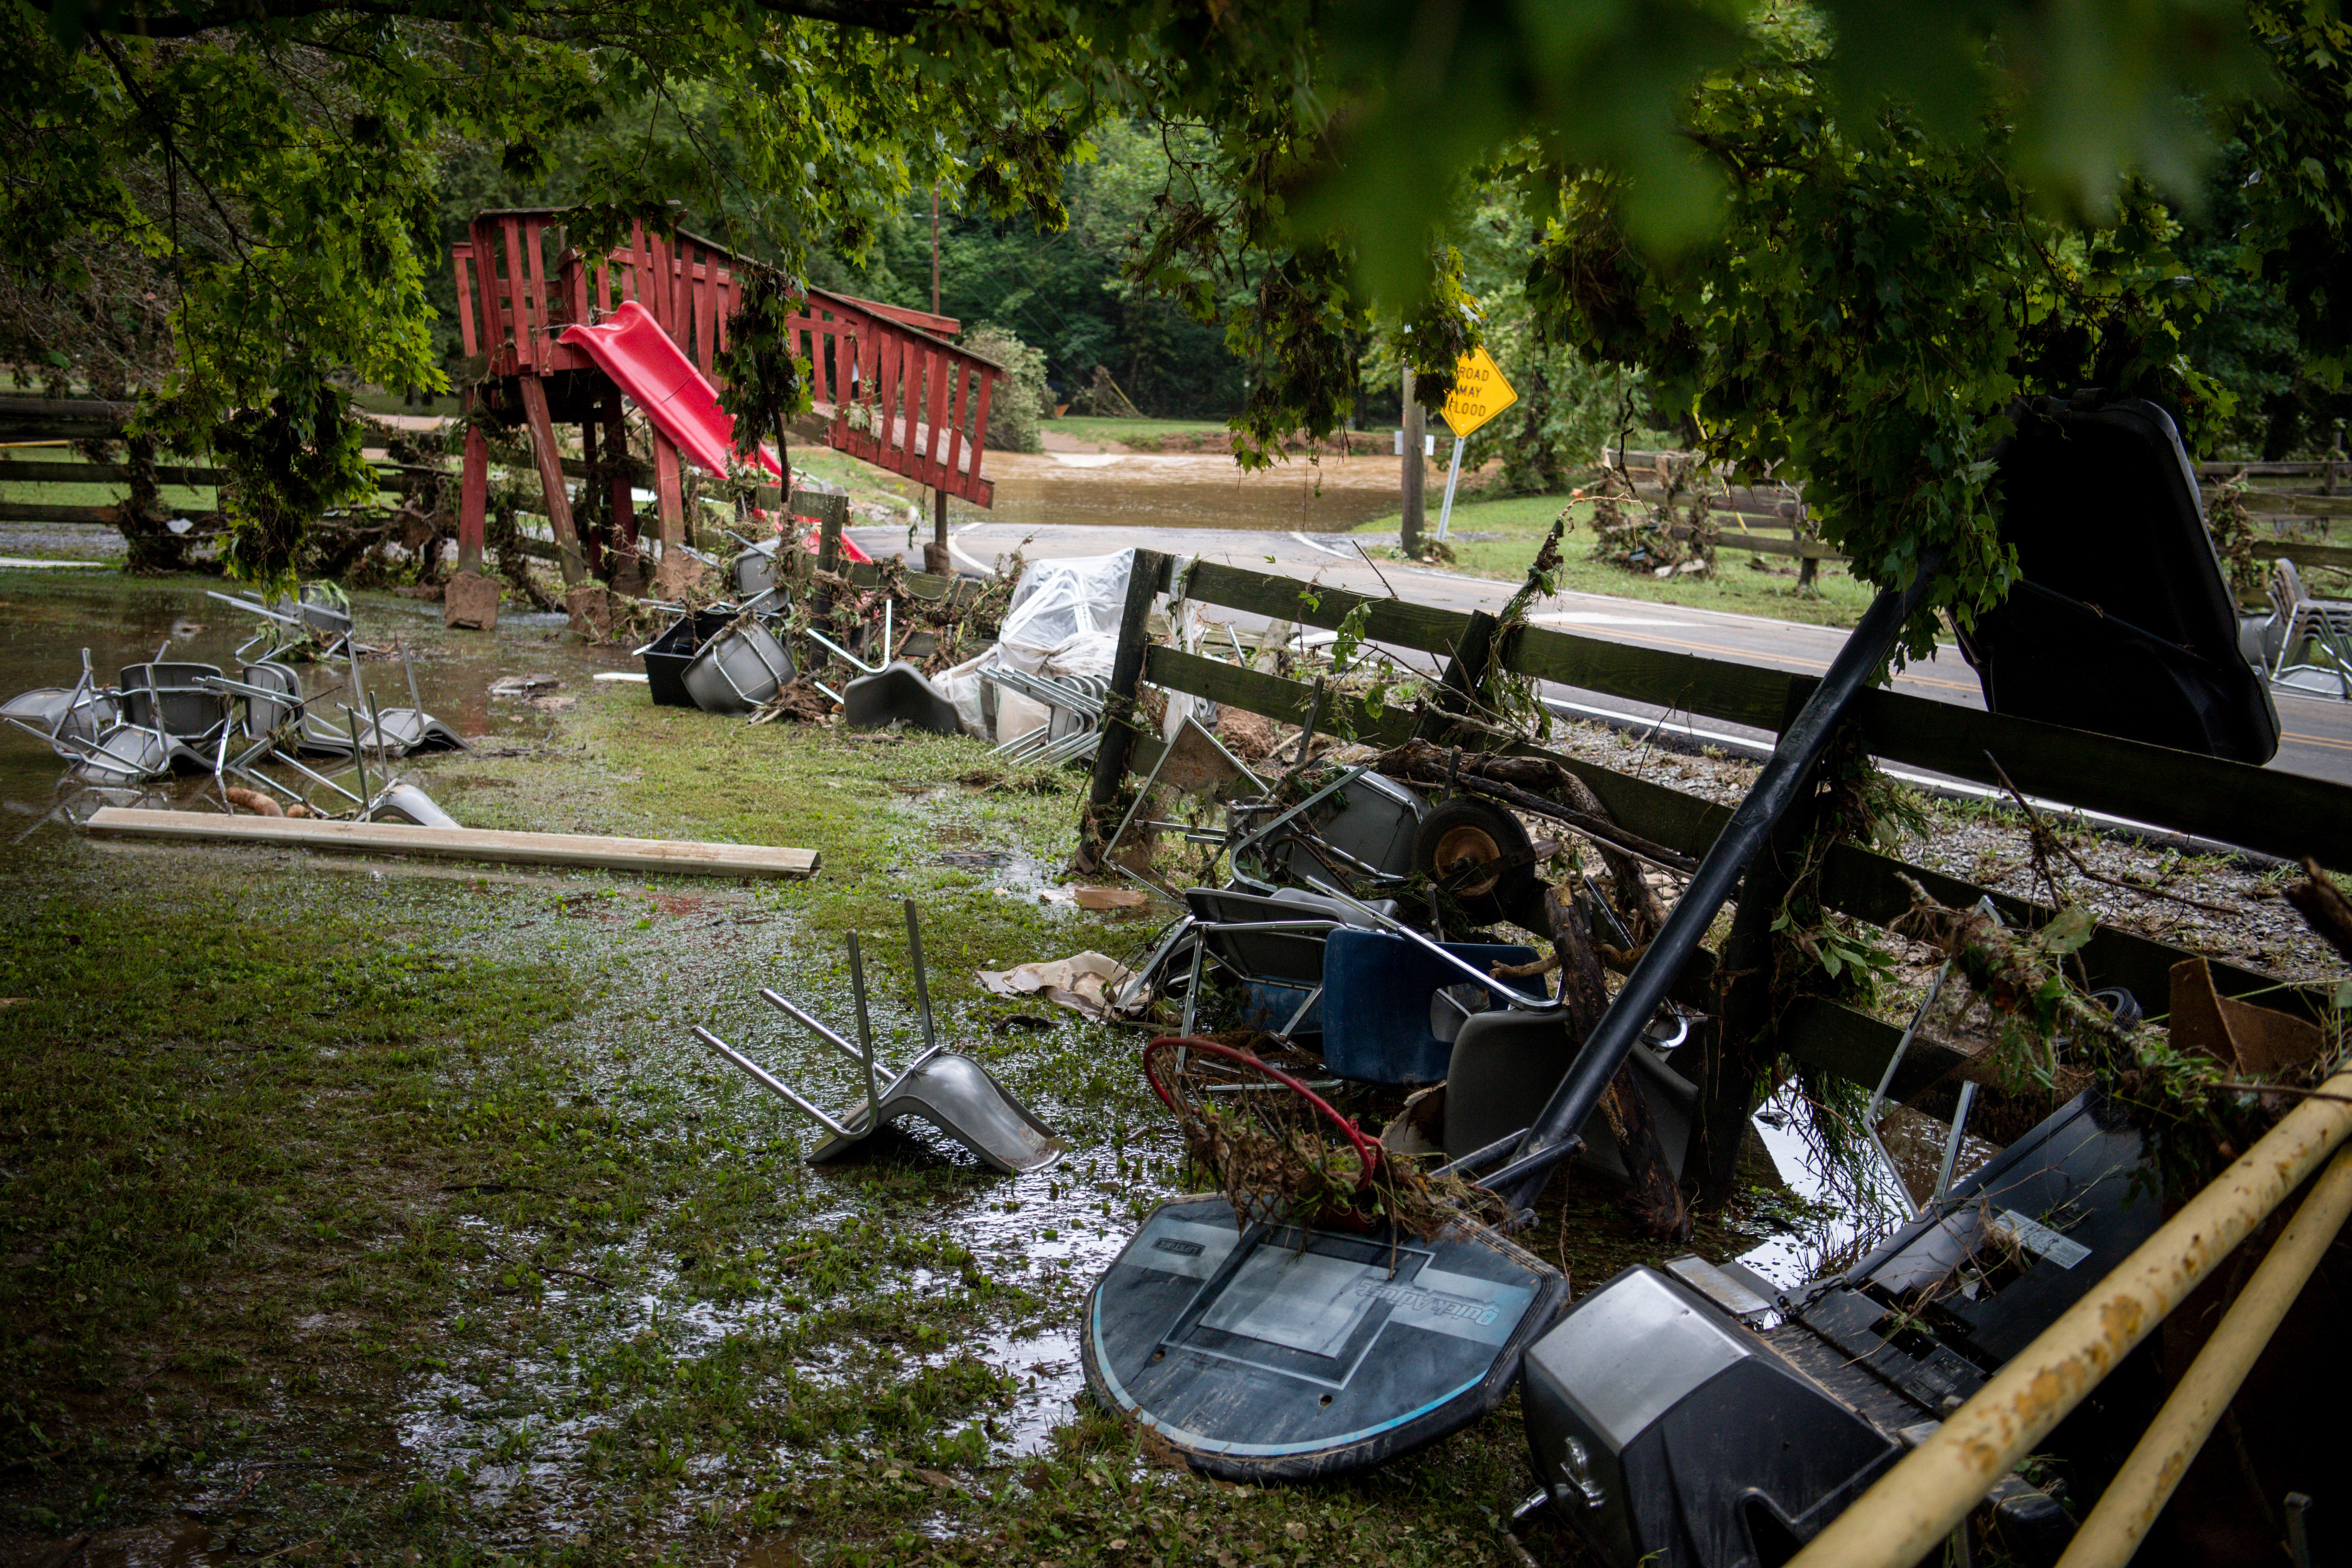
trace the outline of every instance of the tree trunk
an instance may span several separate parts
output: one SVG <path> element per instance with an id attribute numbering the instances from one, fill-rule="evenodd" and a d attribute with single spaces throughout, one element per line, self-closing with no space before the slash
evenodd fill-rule
<path id="1" fill-rule="evenodd" d="M 1673 1172 L 1629 1063 L 1621 1065 L 1599 1105 L 1627 1174 L 1626 1213 L 1638 1230 L 1650 1237 L 1687 1238 L 1691 1224 Z M 1580 1042 L 1588 1037 L 1608 1006 L 1610 997 L 1601 969 L 1592 948 L 1588 923 L 1572 897 L 1555 888 L 1545 894 L 1545 916 L 1559 963 L 1559 994 L 1566 1003 L 1569 1037 Z"/>

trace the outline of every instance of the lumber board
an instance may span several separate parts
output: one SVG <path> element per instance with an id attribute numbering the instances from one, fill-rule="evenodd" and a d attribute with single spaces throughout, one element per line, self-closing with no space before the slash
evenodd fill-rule
<path id="1" fill-rule="evenodd" d="M 2312 544 L 2290 540 L 2263 540 L 2258 542 L 2257 559 L 2269 560 L 2284 557 L 2303 567 L 2320 566 L 2352 569 L 2352 547 Z"/>
<path id="2" fill-rule="evenodd" d="M 1328 584 L 1313 584 L 1214 563 L 1196 562 L 1184 575 L 1183 593 L 1188 599 L 1328 629 L 1337 629 L 1358 605 L 1369 605 L 1365 633 L 1366 640 L 1450 656 L 1469 623 L 1466 614 L 1423 606 L 1398 598 L 1364 595 Z"/>
<path id="3" fill-rule="evenodd" d="M 819 870 L 820 854 L 810 849 L 579 835 L 214 815 L 108 806 L 98 810 L 84 826 L 87 832 L 101 837 L 144 837 L 183 842 L 228 843 L 677 874 L 807 878 Z"/>
<path id="4" fill-rule="evenodd" d="M 0 484 L 43 483 L 104 485 L 127 484 L 131 479 L 131 469 L 123 464 L 19 460 L 0 461 Z M 163 487 L 215 488 L 226 479 L 226 473 L 215 468 L 188 465 L 157 464 L 153 471 L 156 483 Z"/>
<path id="5" fill-rule="evenodd" d="M 1304 722 L 1314 698 L 1311 685 L 1153 643 L 1148 648 L 1141 679 L 1169 690 L 1191 694 L 1294 725 Z M 1412 732 L 1413 714 L 1410 708 L 1385 707 L 1374 712 L 1359 698 L 1341 702 L 1328 702 L 1317 723 L 1317 731 L 1383 745 L 1399 743 Z"/>
<path id="6" fill-rule="evenodd" d="M 2311 853 L 2331 867 L 2352 867 L 2352 789 L 2316 779 L 1882 689 L 1864 691 L 1853 710 L 1875 756 L 1998 787 L 1992 758 L 2031 795 L 2293 859 Z M 1813 688 L 1815 678 L 1667 650 L 1639 647 L 1550 627 L 1530 627 L 1519 632 L 1504 652 L 1506 668 L 1560 684 L 1670 707 L 1776 732 Z"/>
<path id="7" fill-rule="evenodd" d="M 2306 776 L 1878 689 L 1864 693 L 1853 710 L 1876 756 L 1999 787 L 1994 758 L 2021 789 L 2033 795 L 2294 860 L 2308 853 L 2332 868 L 2352 868 L 2352 788 Z M 1811 690 L 1812 677 L 1791 678 L 1798 700 Z"/>
<path id="8" fill-rule="evenodd" d="M 43 502 L 33 503 L 0 501 L 0 522 L 43 522 L 114 525 L 118 521 L 116 506 L 65 505 Z"/>

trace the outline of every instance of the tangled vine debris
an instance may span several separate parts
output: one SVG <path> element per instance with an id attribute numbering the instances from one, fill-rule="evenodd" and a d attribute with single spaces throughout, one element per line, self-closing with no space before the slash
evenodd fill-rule
<path id="1" fill-rule="evenodd" d="M 1231 1204 L 1240 1224 L 1265 1223 L 1347 1228 L 1426 1239 L 1454 1222 L 1467 1219 L 1499 1225 L 1510 1216 L 1497 1195 L 1451 1175 L 1433 1175 L 1410 1159 L 1393 1156 L 1295 1078 L 1244 1049 L 1204 1038 L 1161 1037 L 1145 1049 L 1145 1069 L 1152 1087 L 1174 1114 L 1188 1152 Z"/>

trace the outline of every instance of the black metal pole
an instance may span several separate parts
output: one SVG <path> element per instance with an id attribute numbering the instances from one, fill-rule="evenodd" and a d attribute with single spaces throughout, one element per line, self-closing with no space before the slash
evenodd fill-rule
<path id="1" fill-rule="evenodd" d="M 1942 552 L 1925 558 L 1910 588 L 1880 592 L 1801 711 L 1780 738 L 1770 760 L 1706 856 L 1664 924 L 1584 1044 L 1569 1072 L 1505 1165 L 1483 1181 L 1516 1209 L 1532 1201 L 1553 1167 L 1582 1148 L 1579 1131 L 1773 826 L 1795 800 L 1852 702 L 1874 677 L 1941 568 Z"/>

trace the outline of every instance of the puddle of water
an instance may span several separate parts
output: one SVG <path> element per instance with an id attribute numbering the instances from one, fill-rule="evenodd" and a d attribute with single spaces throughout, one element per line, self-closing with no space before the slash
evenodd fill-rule
<path id="1" fill-rule="evenodd" d="M 213 664 L 233 677 L 239 667 L 235 651 L 258 629 L 257 618 L 205 596 L 206 587 L 232 587 L 195 579 L 136 584 L 109 573 L 0 587 L 0 700 L 42 686 L 70 688 L 79 678 L 85 647 L 99 682 L 115 684 L 121 668 L 155 658 Z M 554 713 L 522 701 L 490 697 L 490 682 L 520 667 L 552 671 L 570 693 L 586 689 L 594 670 L 633 666 L 623 650 L 583 647 L 561 638 L 562 616 L 504 616 L 494 635 L 445 630 L 439 605 L 375 595 L 356 595 L 355 622 L 363 646 L 406 646 L 423 707 L 489 752 L 546 744 L 556 732 Z M 82 793 L 53 752 L 33 735 L 0 728 L 0 867 L 38 847 L 8 844 L 54 806 Z M 165 780 L 97 804 L 199 806 L 196 797 L 213 792 L 209 777 Z M 408 705 L 408 679 L 400 659 L 362 659 L 360 669 L 367 692 L 381 705 Z M 297 664 L 308 691 L 317 694 L 345 685 L 347 665 Z M 433 757 L 422 756 L 393 763 L 393 772 L 433 794 Z M 313 771 L 356 789 L 348 765 L 306 758 Z M 332 705 L 343 689 L 313 709 L 331 720 L 341 715 Z M 286 769 L 272 773 L 298 789 L 307 782 Z M 462 804 L 440 802 L 464 821 Z"/>

